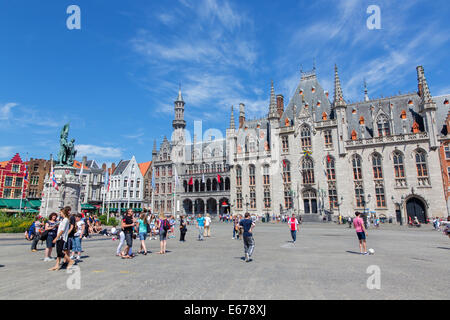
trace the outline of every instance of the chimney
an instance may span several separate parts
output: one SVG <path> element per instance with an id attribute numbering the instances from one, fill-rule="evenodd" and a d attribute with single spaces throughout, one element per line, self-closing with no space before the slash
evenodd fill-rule
<path id="1" fill-rule="evenodd" d="M 284 113 L 284 99 L 283 95 L 279 94 L 276 96 L 277 108 L 277 112 L 279 116 L 279 118 L 281 118 L 283 113 Z"/>
<path id="2" fill-rule="evenodd" d="M 111 174 L 113 174 L 115 170 L 116 166 L 115 163 L 112 163 L 111 168 Z"/>
<path id="3" fill-rule="evenodd" d="M 87 161 L 87 156 L 83 156 L 82 161 L 82 165 L 86 165 Z"/>
<path id="4" fill-rule="evenodd" d="M 107 169 L 107 167 L 106 163 L 103 163 L 102 166 L 102 170 L 104 173 Z"/>

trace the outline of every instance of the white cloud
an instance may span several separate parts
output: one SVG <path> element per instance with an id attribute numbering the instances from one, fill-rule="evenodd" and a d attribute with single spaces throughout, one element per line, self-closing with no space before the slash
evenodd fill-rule
<path id="1" fill-rule="evenodd" d="M 16 103 L 7 103 L 5 104 L 0 106 L 0 120 L 10 120 L 11 114 L 11 110 L 19 104 Z"/>
<path id="2" fill-rule="evenodd" d="M 9 146 L 1 146 L 0 149 L 0 158 L 12 158 L 12 157 L 14 154 L 15 147 Z"/>
<path id="3" fill-rule="evenodd" d="M 122 157 L 122 150 L 119 148 L 108 147 L 104 147 L 92 145 L 87 145 L 79 144 L 81 145 L 76 145 L 77 155 L 78 156 L 97 156 L 103 158 L 118 158 Z"/>

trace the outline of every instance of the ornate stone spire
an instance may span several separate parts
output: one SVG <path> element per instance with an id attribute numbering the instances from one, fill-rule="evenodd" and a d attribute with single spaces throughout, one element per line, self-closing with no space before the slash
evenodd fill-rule
<path id="1" fill-rule="evenodd" d="M 418 84 L 419 90 L 419 94 L 421 97 L 425 108 L 436 108 L 436 105 L 432 98 L 427 82 L 426 78 L 425 77 L 424 70 L 423 66 L 418 66 L 417 68 Z"/>
<path id="2" fill-rule="evenodd" d="M 156 155 L 157 153 L 157 148 L 156 139 L 154 139 L 152 154 L 152 155 Z"/>
<path id="3" fill-rule="evenodd" d="M 234 130 L 235 128 L 234 110 L 234 108 L 235 107 L 231 106 L 231 111 L 230 122 L 230 126 L 229 128 Z"/>
<path id="4" fill-rule="evenodd" d="M 366 102 L 370 100 L 368 94 L 367 83 L 365 79 L 364 80 L 364 101 L 366 101 Z"/>
<path id="5" fill-rule="evenodd" d="M 181 86 L 180 86 L 177 99 L 174 103 L 175 118 L 173 121 L 173 126 L 174 130 L 179 129 L 183 129 L 186 127 L 186 123 L 184 119 L 184 109 L 185 103 L 182 96 L 181 91 Z"/>
<path id="6" fill-rule="evenodd" d="M 339 78 L 337 65 L 335 65 L 335 72 L 334 91 L 334 99 L 333 106 L 335 107 L 339 107 L 346 106 L 346 103 L 343 97 L 343 95 L 340 80 Z"/>
<path id="7" fill-rule="evenodd" d="M 240 103 L 239 110 L 239 128 L 242 128 L 244 124 L 245 120 L 245 105 L 242 103 Z"/>
<path id="8" fill-rule="evenodd" d="M 271 81 L 271 89 L 270 98 L 269 113 L 268 118 L 271 119 L 278 119 L 277 106 L 275 94 L 274 89 L 273 81 Z"/>

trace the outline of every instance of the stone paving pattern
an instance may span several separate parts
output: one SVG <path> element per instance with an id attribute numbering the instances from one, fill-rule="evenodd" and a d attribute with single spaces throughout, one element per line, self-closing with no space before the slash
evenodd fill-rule
<path id="1" fill-rule="evenodd" d="M 302 225 L 295 245 L 290 242 L 290 234 L 286 224 L 257 224 L 254 235 L 256 247 L 252 263 L 243 262 L 243 241 L 232 240 L 232 225 L 215 221 L 212 228 L 212 237 L 202 241 L 196 241 L 197 231 L 194 226 L 189 226 L 185 244 L 171 238 L 168 242 L 168 254 L 159 256 L 159 241 L 147 239 L 147 246 L 152 253 L 128 261 L 114 256 L 118 241 L 112 241 L 110 237 L 96 236 L 83 241 L 82 261 L 78 263 L 81 271 L 81 290 L 67 290 L 66 281 L 70 275 L 64 269 L 56 272 L 47 271 L 55 262 L 43 262 L 43 245 L 37 253 L 30 252 L 31 243 L 18 234 L 0 234 L 0 299 L 262 299 L 450 299 L 448 275 L 450 260 L 450 239 L 426 226 L 416 229 L 391 225 L 382 225 L 379 230 L 369 229 L 368 247 L 376 250 L 375 255 L 363 256 L 356 254 L 359 250 L 355 231 L 343 225 L 312 223 Z M 369 265 L 378 265 L 381 270 L 381 290 L 369 290 L 366 285 L 369 275 L 365 272 Z M 134 252 L 138 250 L 138 241 L 134 240 Z"/>

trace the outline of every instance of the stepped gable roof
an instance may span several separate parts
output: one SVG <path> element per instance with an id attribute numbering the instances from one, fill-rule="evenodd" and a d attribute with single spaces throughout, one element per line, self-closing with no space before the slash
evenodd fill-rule
<path id="1" fill-rule="evenodd" d="M 316 121 L 321 121 L 323 112 L 326 112 L 330 119 L 332 114 L 331 111 L 331 104 L 329 99 L 326 95 L 324 90 L 318 81 L 315 71 L 308 73 L 302 73 L 302 77 L 281 118 L 280 119 L 280 127 L 285 127 L 285 118 L 293 119 L 294 105 L 296 106 L 296 111 L 295 118 L 301 113 L 304 108 L 304 104 L 308 104 L 308 110 L 310 114 L 314 113 Z M 301 90 L 303 94 L 299 94 Z M 320 102 L 320 106 L 316 105 Z"/>
<path id="2" fill-rule="evenodd" d="M 115 176 L 121 175 L 128 165 L 131 160 L 121 160 L 114 171 L 112 175 Z"/>
<path id="3" fill-rule="evenodd" d="M 149 162 L 140 163 L 138 164 L 139 168 L 140 169 L 143 176 L 145 176 L 145 175 L 151 166 L 152 162 L 153 161 L 147 161 Z"/>
<path id="4" fill-rule="evenodd" d="M 445 135 L 444 132 L 449 132 L 445 130 L 450 129 L 450 128 L 445 128 L 444 130 L 444 126 L 446 126 L 446 122 L 447 116 L 450 110 L 449 105 L 450 107 L 450 94 L 446 95 L 445 95 L 433 97 L 433 100 L 436 104 L 436 118 L 437 130 L 439 135 Z"/>
<path id="5" fill-rule="evenodd" d="M 379 116 L 384 114 L 390 122 L 390 130 L 393 135 L 403 134 L 403 126 L 406 126 L 407 133 L 410 133 L 412 126 L 415 120 L 420 126 L 420 130 L 424 131 L 423 118 L 419 113 L 421 100 L 417 93 L 411 93 L 402 95 L 353 103 L 347 105 L 348 134 L 349 138 L 354 129 L 358 134 L 358 138 L 361 138 L 362 131 L 364 130 L 365 139 L 377 136 L 377 127 L 374 128 L 374 120 L 376 125 Z M 360 121 L 360 117 L 364 117 L 364 129 L 361 128 Z M 406 110 L 406 119 L 401 119 L 402 110 Z"/>
<path id="6" fill-rule="evenodd" d="M 212 158 L 213 156 L 213 151 L 218 148 L 222 150 L 220 157 L 226 156 L 226 139 L 213 139 L 215 140 L 201 141 L 194 143 L 185 145 L 185 155 L 188 163 L 192 157 L 192 152 L 196 152 L 196 159 L 203 158 L 204 152 L 209 151 Z M 197 154 L 200 153 L 202 154 Z"/>

